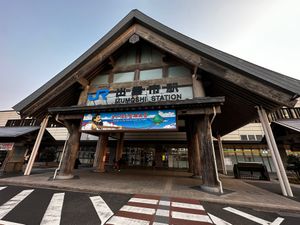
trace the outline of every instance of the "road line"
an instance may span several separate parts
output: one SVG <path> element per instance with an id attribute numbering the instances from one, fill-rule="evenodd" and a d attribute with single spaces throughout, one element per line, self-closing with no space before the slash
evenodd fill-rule
<path id="1" fill-rule="evenodd" d="M 11 222 L 2 220 L 0 220 L 0 224 L 3 225 L 23 225 L 25 224 Z"/>
<path id="2" fill-rule="evenodd" d="M 228 221 L 225 221 L 220 218 L 213 215 L 209 213 L 208 212 L 209 217 L 210 217 L 214 224 L 219 225 L 231 225 L 233 224 L 226 222 Z"/>
<path id="3" fill-rule="evenodd" d="M 159 205 L 168 206 L 170 206 L 170 201 L 168 201 L 160 200 L 159 203 Z"/>
<path id="4" fill-rule="evenodd" d="M 177 219 L 185 220 L 198 221 L 210 223 L 212 223 L 212 222 L 209 216 L 207 215 L 201 215 L 197 214 L 185 213 L 174 211 L 171 212 L 172 218 Z"/>
<path id="5" fill-rule="evenodd" d="M 101 225 L 105 224 L 106 221 L 114 214 L 110 208 L 103 199 L 99 196 L 92 196 L 94 197 L 90 197 L 90 201 L 91 200 L 96 211 L 100 220 L 101 220 Z"/>
<path id="6" fill-rule="evenodd" d="M 193 209 L 204 210 L 203 206 L 199 204 L 200 205 L 196 204 L 185 203 L 177 202 L 171 202 L 171 206 L 181 208 Z"/>
<path id="7" fill-rule="evenodd" d="M 63 205 L 64 197 L 65 193 L 55 193 L 52 198 L 50 202 L 44 215 L 40 224 L 43 225 L 59 225 L 60 223 L 61 217 L 61 213 Z"/>
<path id="8" fill-rule="evenodd" d="M 31 193 L 35 189 L 32 189 L 28 190 L 24 190 L 22 191 L 18 194 L 5 203 L 1 206 L 0 207 L 0 220 L 5 216 L 15 207 Z"/>
<path id="9" fill-rule="evenodd" d="M 284 220 L 284 218 L 280 217 L 276 218 L 270 225 L 280 225 Z"/>
<path id="10" fill-rule="evenodd" d="M 132 198 L 128 201 L 130 202 L 134 202 L 147 204 L 151 204 L 156 205 L 158 202 L 158 200 L 151 199 L 139 198 Z"/>
<path id="11" fill-rule="evenodd" d="M 119 210 L 122 211 L 137 213 L 143 214 L 154 215 L 155 213 L 155 209 L 149 208 L 140 207 L 132 206 L 124 205 L 126 206 L 124 206 Z"/>
<path id="12" fill-rule="evenodd" d="M 166 223 L 155 222 L 154 221 L 152 225 L 170 225 Z"/>
<path id="13" fill-rule="evenodd" d="M 169 216 L 170 211 L 169 210 L 161 209 L 157 209 L 156 213 L 154 213 L 158 216 L 170 217 Z"/>
<path id="14" fill-rule="evenodd" d="M 279 217 L 272 223 L 263 219 L 259 218 L 247 213 L 241 211 L 233 208 L 231 207 L 225 207 L 224 210 L 228 211 L 243 217 L 248 219 L 249 220 L 253 221 L 262 225 L 269 225 L 274 223 L 276 225 L 282 224 L 281 223 L 284 219 L 280 217 Z"/>
<path id="15" fill-rule="evenodd" d="M 129 225 L 148 225 L 151 223 L 148 221 L 136 219 L 134 219 L 123 217 L 117 216 L 113 216 L 107 223 L 107 224 L 112 225 L 126 225 L 124 224 Z"/>
<path id="16" fill-rule="evenodd" d="M 4 187 L 0 187 L 0 190 L 2 190 L 8 187 L 6 186 L 2 186 Z"/>

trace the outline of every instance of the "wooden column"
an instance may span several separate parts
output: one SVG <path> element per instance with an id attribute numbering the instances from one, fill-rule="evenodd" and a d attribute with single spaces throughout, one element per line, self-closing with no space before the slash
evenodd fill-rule
<path id="1" fill-rule="evenodd" d="M 193 121 L 191 118 L 187 118 L 186 121 L 187 137 L 189 152 L 188 151 L 189 157 L 189 164 L 191 161 L 192 169 L 191 167 L 191 172 L 192 172 L 194 177 L 199 177 L 201 174 L 201 168 L 200 151 L 198 137 L 197 130 Z"/>
<path id="2" fill-rule="evenodd" d="M 78 101 L 78 105 L 86 105 L 87 99 L 89 88 L 91 86 L 87 85 L 85 86 L 84 87 L 84 88 L 81 93 Z"/>
<path id="3" fill-rule="evenodd" d="M 198 117 L 195 121 L 199 139 L 199 143 L 201 151 L 200 153 L 202 170 L 202 177 L 203 185 L 200 187 L 204 190 L 211 192 L 221 192 L 218 180 L 218 175 L 216 169 L 216 164 L 215 160 L 213 142 L 211 132 L 211 125 L 210 121 L 209 116 L 210 115 L 206 114 Z"/>
<path id="4" fill-rule="evenodd" d="M 185 121 L 185 125 L 187 141 L 188 151 L 188 159 L 189 167 L 188 172 L 193 173 L 194 169 L 193 166 L 194 168 L 194 149 L 192 141 L 192 136 L 190 126 L 190 120 L 187 118 Z"/>
<path id="5" fill-rule="evenodd" d="M 108 134 L 104 133 L 99 137 L 99 143 L 100 141 L 99 148 L 99 154 L 97 160 L 97 164 L 95 168 L 94 172 L 105 172 L 105 162 L 108 145 Z"/>
<path id="6" fill-rule="evenodd" d="M 63 157 L 63 159 L 61 167 L 59 174 L 56 178 L 59 179 L 70 179 L 74 177 L 73 172 L 74 166 L 78 153 L 80 146 L 80 138 L 81 134 L 79 130 L 80 130 L 80 121 L 76 120 L 64 120 L 63 122 L 68 130 L 70 137 L 69 135 L 69 140 L 68 140 L 66 149 L 65 154 Z"/>
<path id="7" fill-rule="evenodd" d="M 125 133 L 120 133 L 119 139 L 117 140 L 116 159 L 117 161 L 121 159 L 122 157 L 124 145 L 124 137 Z"/>
<path id="8" fill-rule="evenodd" d="M 98 166 L 99 162 L 100 149 L 101 147 L 100 148 L 101 144 L 101 136 L 98 137 L 100 138 L 98 138 L 96 147 L 94 157 L 93 168 L 95 171 Z"/>

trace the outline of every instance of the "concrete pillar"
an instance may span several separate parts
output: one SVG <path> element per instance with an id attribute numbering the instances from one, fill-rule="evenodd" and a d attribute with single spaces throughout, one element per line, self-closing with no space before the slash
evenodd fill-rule
<path id="1" fill-rule="evenodd" d="M 222 142 L 221 136 L 219 134 L 217 138 L 218 143 L 218 147 L 214 149 L 217 151 L 215 151 L 217 163 L 218 169 L 218 171 L 226 175 L 227 173 L 226 164 L 225 166 L 224 152 Z"/>
<path id="2" fill-rule="evenodd" d="M 286 150 L 284 145 L 279 145 L 278 148 L 280 156 L 282 160 L 282 162 L 285 168 L 286 168 L 287 164 L 287 157 L 288 159 L 287 155 Z"/>
<path id="3" fill-rule="evenodd" d="M 24 174 L 25 175 L 30 175 L 32 168 L 38 152 L 43 136 L 46 129 L 49 117 L 49 115 L 47 115 L 42 122 L 41 125 L 39 132 L 37 137 L 32 151 L 26 168 Z"/>
<path id="4" fill-rule="evenodd" d="M 57 179 L 70 179 L 74 177 L 73 170 L 74 170 L 74 166 L 78 153 L 80 146 L 80 138 L 81 134 L 79 130 L 80 130 L 80 121 L 74 120 L 75 121 L 69 120 L 65 120 L 64 123 L 68 130 L 69 134 L 69 138 L 67 144 L 65 153 L 63 157 L 61 168 L 59 174 L 56 178 Z"/>
<path id="5" fill-rule="evenodd" d="M 267 115 L 265 111 L 262 107 L 256 107 L 259 115 L 260 121 L 262 125 L 267 142 L 269 149 L 270 149 L 273 162 L 276 169 L 277 174 L 280 185 L 281 186 L 282 194 L 286 196 L 293 197 L 293 195 L 287 176 L 280 156 L 275 139 L 268 120 Z"/>
<path id="6" fill-rule="evenodd" d="M 214 150 L 212 137 L 211 130 L 211 125 L 209 117 L 209 115 L 200 115 L 195 121 L 199 139 L 199 143 L 201 151 L 200 152 L 202 171 L 202 179 L 203 183 L 201 186 L 202 189 L 207 191 L 212 192 L 222 193 L 222 187 L 218 177 L 216 162 Z"/>
<path id="7" fill-rule="evenodd" d="M 97 164 L 94 169 L 94 172 L 105 172 L 105 165 L 106 155 L 108 147 L 108 134 L 105 133 L 101 134 L 98 141 L 100 143 L 96 145 L 100 148 L 95 151 L 99 151 L 99 152 L 98 156 L 96 160 L 97 160 Z"/>

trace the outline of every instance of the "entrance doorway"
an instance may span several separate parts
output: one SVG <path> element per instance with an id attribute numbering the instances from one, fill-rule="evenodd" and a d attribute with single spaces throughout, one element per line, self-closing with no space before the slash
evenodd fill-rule
<path id="1" fill-rule="evenodd" d="M 186 146 L 182 145 L 163 144 L 159 145 L 153 145 L 146 143 L 148 144 L 130 145 L 130 144 L 124 147 L 123 157 L 122 157 L 127 165 L 130 166 L 152 167 L 163 168 L 170 169 L 168 168 L 181 169 L 188 169 L 188 150 Z"/>

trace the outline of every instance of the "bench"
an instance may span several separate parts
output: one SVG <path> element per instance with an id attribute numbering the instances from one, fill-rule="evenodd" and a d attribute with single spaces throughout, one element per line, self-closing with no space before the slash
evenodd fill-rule
<path id="1" fill-rule="evenodd" d="M 239 162 L 241 163 L 234 164 L 233 170 L 234 172 L 234 177 L 238 179 L 244 178 L 251 179 L 270 180 L 270 178 L 266 167 L 264 164 L 256 162 Z"/>

